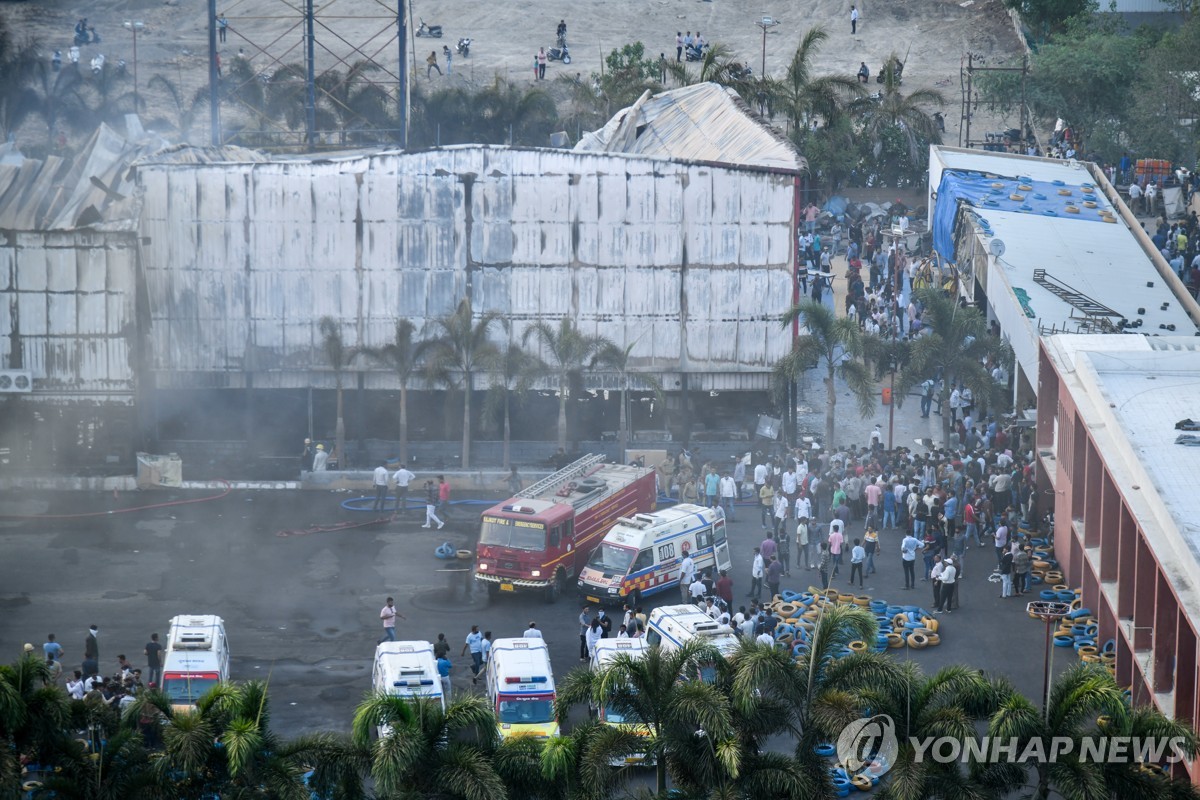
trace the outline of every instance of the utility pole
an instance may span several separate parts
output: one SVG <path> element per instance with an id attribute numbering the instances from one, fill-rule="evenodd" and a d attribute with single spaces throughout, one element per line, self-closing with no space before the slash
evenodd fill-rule
<path id="1" fill-rule="evenodd" d="M 306 143 L 310 149 L 314 146 L 316 133 L 315 108 L 315 41 L 314 0 L 306 0 L 305 9 L 306 74 L 306 97 L 305 101 L 306 117 Z"/>
<path id="2" fill-rule="evenodd" d="M 123 23 L 123 27 L 132 32 L 133 40 L 133 89 L 135 114 L 139 113 L 140 106 L 139 97 L 138 62 L 137 41 L 138 33 L 144 29 L 144 23 L 139 20 L 134 21 L 126 20 Z"/>
<path id="3" fill-rule="evenodd" d="M 399 141 L 402 147 L 406 150 L 408 145 L 408 88 L 409 80 L 407 58 L 407 42 L 408 30 L 404 0 L 398 0 L 397 23 L 399 67 L 398 106 L 398 116 L 400 131 Z"/>
<path id="4" fill-rule="evenodd" d="M 209 58 L 209 88 L 210 110 L 211 145 L 217 147 L 221 145 L 220 120 L 219 115 L 220 106 L 219 83 L 219 73 L 217 65 L 217 33 L 216 29 L 217 7 L 217 0 L 208 0 L 208 7 L 209 24 L 208 28 Z"/>
<path id="5" fill-rule="evenodd" d="M 769 16 L 763 15 L 760 20 L 754 23 L 762 29 L 762 55 L 760 76 L 765 80 L 766 74 L 765 64 L 766 42 L 767 34 L 768 30 L 780 24 L 780 21 Z"/>

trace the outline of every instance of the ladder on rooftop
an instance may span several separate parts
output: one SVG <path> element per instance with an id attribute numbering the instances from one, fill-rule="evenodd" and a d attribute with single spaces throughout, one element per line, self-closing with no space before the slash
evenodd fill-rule
<path id="1" fill-rule="evenodd" d="M 571 478 L 581 475 L 585 471 L 593 466 L 605 463 L 608 458 L 603 454 L 590 454 L 570 464 L 549 476 L 526 487 L 515 495 L 517 498 L 534 499 L 561 485 Z"/>
<path id="2" fill-rule="evenodd" d="M 1033 281 L 1090 318 L 1105 317 L 1120 319 L 1123 315 L 1082 293 L 1061 281 L 1051 276 L 1043 269 L 1034 269 L 1033 274 Z"/>

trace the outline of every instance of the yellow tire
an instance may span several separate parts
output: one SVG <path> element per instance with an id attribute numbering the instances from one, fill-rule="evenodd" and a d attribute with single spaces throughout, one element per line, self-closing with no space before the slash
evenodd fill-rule
<path id="1" fill-rule="evenodd" d="M 784 624 L 798 625 L 801 620 L 797 617 L 789 617 L 784 619 Z"/>
<path id="2" fill-rule="evenodd" d="M 907 638 L 907 642 L 910 647 L 914 649 L 923 649 L 928 645 L 928 640 L 926 636 L 912 632 Z"/>
<path id="3" fill-rule="evenodd" d="M 867 647 L 866 642 L 860 640 L 856 640 L 849 643 L 849 649 L 855 652 L 862 652 L 866 651 Z"/>
<path id="4" fill-rule="evenodd" d="M 1010 195 L 1010 200 L 1017 202 L 1021 202 L 1025 199 L 1024 196 L 1015 193 Z"/>
<path id="5" fill-rule="evenodd" d="M 1115 663 L 1116 656 L 1115 652 L 1106 652 L 1100 654 L 1100 661 L 1105 665 L 1114 665 Z"/>
<path id="6" fill-rule="evenodd" d="M 927 634 L 926 637 L 928 646 L 937 646 L 940 642 L 940 637 L 937 633 Z"/>
<path id="7" fill-rule="evenodd" d="M 903 636 L 899 633 L 894 632 L 886 634 L 888 642 L 888 647 L 892 649 L 903 647 L 905 640 Z"/>
<path id="8" fill-rule="evenodd" d="M 939 621 L 931 617 L 922 618 L 922 626 L 932 632 L 937 633 L 939 626 Z"/>
<path id="9" fill-rule="evenodd" d="M 898 629 L 903 628 L 905 624 L 910 621 L 906 613 L 901 612 L 893 617 L 892 620 L 893 627 Z"/>
<path id="10" fill-rule="evenodd" d="M 1037 560 L 1033 562 L 1033 569 L 1038 570 L 1044 571 L 1050 569 L 1051 566 L 1049 562 L 1042 560 Z"/>
<path id="11" fill-rule="evenodd" d="M 869 605 L 871 601 L 871 597 L 863 595 L 853 597 L 853 604 L 864 607 Z"/>
<path id="12" fill-rule="evenodd" d="M 780 614 L 786 618 L 793 618 L 798 609 L 795 603 L 782 603 L 777 610 Z"/>
<path id="13" fill-rule="evenodd" d="M 778 643 L 785 644 L 790 644 L 794 639 L 794 634 L 789 632 L 780 635 L 776 640 Z"/>
<path id="14" fill-rule="evenodd" d="M 870 778 L 864 775 L 858 775 L 851 780 L 851 784 L 858 790 L 864 792 L 868 791 L 872 788 L 873 784 Z"/>
<path id="15" fill-rule="evenodd" d="M 1100 662 L 1099 656 L 1092 654 L 1084 654 L 1080 653 L 1081 660 L 1085 663 L 1090 663 L 1095 664 Z"/>

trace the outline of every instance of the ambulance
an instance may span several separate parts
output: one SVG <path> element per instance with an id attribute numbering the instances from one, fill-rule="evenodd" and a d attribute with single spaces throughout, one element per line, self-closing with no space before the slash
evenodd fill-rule
<path id="1" fill-rule="evenodd" d="M 200 698 L 216 685 L 229 679 L 229 648 L 222 618 L 214 615 L 180 615 L 170 621 L 167 645 L 162 664 L 162 689 L 175 711 L 190 711 Z"/>
<path id="2" fill-rule="evenodd" d="M 486 670 L 487 696 L 493 707 L 500 736 L 504 738 L 520 735 L 530 735 L 542 740 L 559 734 L 559 725 L 555 715 L 555 684 L 545 641 L 539 638 L 496 639 L 491 648 Z"/>
<path id="3" fill-rule="evenodd" d="M 372 684 L 374 692 L 413 700 L 426 699 L 437 702 L 445 712 L 446 702 L 431 643 L 424 641 L 382 642 L 377 646 L 373 665 Z M 379 725 L 377 732 L 380 738 L 385 738 L 389 732 L 389 725 Z"/>
<path id="4" fill-rule="evenodd" d="M 699 639 L 716 649 L 722 656 L 727 657 L 737 650 L 740 641 L 730 626 L 719 623 L 696 606 L 687 604 L 658 607 L 652 611 L 647 626 L 646 640 L 652 646 L 656 645 L 667 651 L 678 649 L 686 642 Z M 716 676 L 715 665 L 701 665 L 698 677 L 706 682 L 712 682 Z"/>
<path id="5" fill-rule="evenodd" d="M 645 638 L 624 638 L 622 639 L 602 639 L 596 643 L 590 665 L 591 671 L 596 672 L 605 669 L 620 655 L 624 654 L 635 660 L 643 658 L 649 646 Z M 628 730 L 640 736 L 650 736 L 650 729 L 640 718 L 628 717 L 609 707 L 594 708 L 599 723 L 622 729 Z M 612 766 L 618 766 L 652 764 L 654 760 L 643 753 L 632 753 L 622 758 L 611 761 Z"/>
<path id="6" fill-rule="evenodd" d="M 382 642 L 376 649 L 373 670 L 373 688 L 375 692 L 412 699 L 426 698 L 437 701 L 444 711 L 446 704 L 431 642 L 423 641 Z"/>
<path id="7" fill-rule="evenodd" d="M 691 504 L 681 504 L 660 511 L 620 518 L 593 552 L 578 580 L 579 589 L 589 602 L 638 605 L 642 598 L 679 586 L 681 565 L 687 554 L 692 555 L 697 576 L 707 571 L 712 573 L 714 581 L 719 570 L 728 570 L 731 566 L 725 518 L 719 511 Z"/>

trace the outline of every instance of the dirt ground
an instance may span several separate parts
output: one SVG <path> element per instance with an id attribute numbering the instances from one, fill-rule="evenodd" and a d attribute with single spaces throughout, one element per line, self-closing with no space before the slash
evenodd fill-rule
<path id="1" fill-rule="evenodd" d="M 858 35 L 850 35 L 850 0 L 814 0 L 802 11 L 792 2 L 765 0 L 753 4 L 728 0 L 548 0 L 538 3 L 486 3 L 475 0 L 413 0 L 410 11 L 414 26 L 421 20 L 445 26 L 443 39 L 415 39 L 412 45 L 419 80 L 425 81 L 424 56 L 467 35 L 475 40 L 468 59 L 454 58 L 453 75 L 433 76 L 432 83 L 458 81 L 482 84 L 499 75 L 515 82 L 533 82 L 532 60 L 539 46 L 550 46 L 559 19 L 567 21 L 573 64 L 566 66 L 552 62 L 547 77 L 576 72 L 585 77 L 601 68 L 603 53 L 640 39 L 651 56 L 664 53 L 673 59 L 675 31 L 701 32 L 708 41 L 726 43 L 759 73 L 762 63 L 765 36 L 756 22 L 766 15 L 780 21 L 765 37 L 767 73 L 781 74 L 803 34 L 813 26 L 825 26 L 831 37 L 816 59 L 817 72 L 854 74 L 864 60 L 874 75 L 890 52 L 906 58 L 905 87 L 937 88 L 946 98 L 947 143 L 956 142 L 961 94 L 958 71 L 967 51 L 986 57 L 992 63 L 1019 55 L 1021 45 L 1000 0 L 860 0 Z M 83 61 L 100 50 L 112 64 L 122 58 L 133 65 L 133 36 L 120 25 L 125 20 L 143 20 L 146 29 L 138 36 L 139 83 L 153 111 L 166 97 L 145 88 L 150 78 L 157 73 L 190 90 L 207 82 L 207 3 L 197 0 L 44 0 L 0 3 L 0 9 L 19 40 L 37 40 L 47 59 L 56 48 L 67 53 L 76 19 L 85 15 L 103 38 L 101 44 L 83 47 Z M 351 43 L 394 69 L 397 47 L 394 41 L 395 0 L 326 0 L 317 5 L 316 54 L 319 68 L 356 60 Z M 222 0 L 217 8 L 229 21 L 228 38 L 219 51 L 227 62 L 242 49 L 257 67 L 303 60 L 303 24 L 296 9 L 303 4 L 273 0 Z"/>

